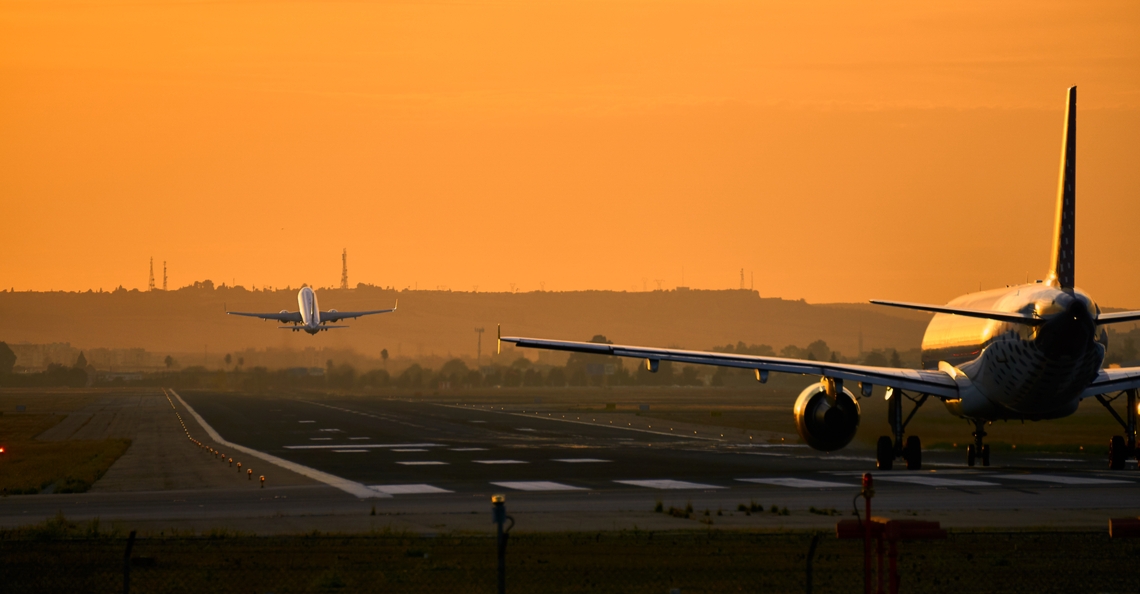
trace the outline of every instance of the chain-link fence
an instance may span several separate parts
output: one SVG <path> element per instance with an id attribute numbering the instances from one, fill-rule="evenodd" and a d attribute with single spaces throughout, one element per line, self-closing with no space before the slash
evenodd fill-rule
<path id="1" fill-rule="evenodd" d="M 120 536 L 83 539 L 0 538 L 0 591 L 7 593 L 56 592 L 122 592 L 126 572 L 131 593 L 224 592 L 259 593 L 360 592 L 397 593 L 450 592 L 492 593 L 496 591 L 496 548 L 493 536 L 379 536 L 203 537 L 138 538 L 127 562 L 125 555 L 127 539 Z M 643 532 L 513 534 L 507 550 L 507 592 L 671 593 L 804 592 L 808 586 L 808 555 L 812 533 L 756 533 L 721 531 L 673 533 Z M 1140 540 L 1111 540 L 1105 532 L 1012 533 L 953 533 L 945 540 L 900 543 L 899 562 L 902 592 L 1140 592 Z M 862 542 L 820 535 L 811 563 L 813 592 L 861 592 L 863 585 Z"/>

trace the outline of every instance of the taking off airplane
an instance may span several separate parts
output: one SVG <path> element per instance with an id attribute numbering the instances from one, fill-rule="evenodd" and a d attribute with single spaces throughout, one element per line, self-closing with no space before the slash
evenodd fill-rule
<path id="1" fill-rule="evenodd" d="M 395 312 L 398 306 L 398 300 L 393 308 L 380 310 L 341 312 L 335 309 L 322 312 L 319 308 L 318 301 L 314 291 L 309 287 L 302 287 L 298 294 L 299 312 L 290 312 L 284 309 L 278 313 L 225 312 L 230 315 L 256 317 L 266 320 L 274 320 L 284 323 L 292 323 L 292 325 L 283 325 L 278 328 L 296 331 L 303 331 L 312 335 L 330 329 L 347 328 L 348 326 L 326 325 L 343 320 L 356 318 L 368 315 Z"/>
<path id="2" fill-rule="evenodd" d="M 1103 325 L 1140 320 L 1140 311 L 1104 313 L 1087 293 L 1075 287 L 1076 86 L 1068 90 L 1051 266 L 1044 281 L 966 295 L 941 306 L 876 300 L 871 303 L 934 312 L 922 342 L 922 370 L 913 370 L 768 357 L 501 336 L 499 340 L 523 347 L 641 358 L 653 373 L 662 361 L 753 369 L 759 382 L 766 382 L 771 371 L 818 376 L 821 380 L 802 391 L 793 407 L 798 433 L 809 446 L 822 451 L 840 450 L 854 438 L 860 421 L 859 397 L 870 397 L 875 385 L 887 387 L 888 417 L 894 435 L 878 437 L 876 456 L 878 468 L 890 470 L 895 459 L 904 459 L 908 469 L 921 469 L 921 443 L 918 436 L 904 434 L 916 411 L 931 398 L 941 400 L 951 414 L 974 422 L 974 443 L 967 448 L 967 464 L 989 466 L 990 452 L 984 441 L 986 423 L 995 420 L 1048 420 L 1072 415 L 1084 398 L 1096 398 L 1122 426 L 1124 433 L 1110 438 L 1109 467 L 1122 470 L 1127 458 L 1138 454 L 1136 445 L 1140 367 L 1102 369 L 1108 339 Z M 1127 404 L 1122 418 L 1111 404 L 1120 397 Z M 845 387 L 843 382 L 857 382 L 858 397 Z M 909 415 L 904 415 L 904 400 L 913 402 Z"/>

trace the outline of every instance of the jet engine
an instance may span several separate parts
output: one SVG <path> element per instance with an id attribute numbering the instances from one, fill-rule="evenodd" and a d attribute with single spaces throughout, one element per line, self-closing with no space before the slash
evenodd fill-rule
<path id="1" fill-rule="evenodd" d="M 855 436 L 860 420 L 860 408 L 852 393 L 844 387 L 837 391 L 834 403 L 829 401 L 826 384 L 821 382 L 812 385 L 801 392 L 794 406 L 794 414 L 798 433 L 805 442 L 814 449 L 822 451 L 833 451 L 845 447 Z"/>

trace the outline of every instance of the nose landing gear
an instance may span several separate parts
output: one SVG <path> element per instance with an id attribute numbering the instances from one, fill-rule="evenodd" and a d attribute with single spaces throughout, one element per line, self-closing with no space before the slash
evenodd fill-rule
<path id="1" fill-rule="evenodd" d="M 928 397 L 926 393 L 917 398 L 911 397 L 900 389 L 888 388 L 886 397 L 888 401 L 888 420 L 892 428 L 893 438 L 889 436 L 882 436 L 877 440 L 876 455 L 877 468 L 881 470 L 891 470 L 895 459 L 901 458 L 906 461 L 906 469 L 911 470 L 920 470 L 922 462 L 921 442 L 918 436 L 913 436 L 906 437 L 904 446 L 904 436 L 906 427 Z M 913 401 L 914 405 L 909 415 L 903 418 L 903 398 Z"/>
<path id="2" fill-rule="evenodd" d="M 974 419 L 976 429 L 973 435 L 975 443 L 967 446 L 967 466 L 974 467 L 979 458 L 982 466 L 986 467 L 990 466 L 990 448 L 988 444 L 983 444 L 983 439 L 987 434 L 984 429 L 986 422 L 984 419 Z"/>

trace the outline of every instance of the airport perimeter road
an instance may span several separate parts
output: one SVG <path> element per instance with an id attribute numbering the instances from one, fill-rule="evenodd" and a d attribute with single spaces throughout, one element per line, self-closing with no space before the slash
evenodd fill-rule
<path id="1" fill-rule="evenodd" d="M 875 470 L 872 458 L 861 450 L 824 454 L 801 446 L 740 443 L 705 427 L 703 434 L 685 435 L 665 421 L 644 418 L 642 429 L 592 412 L 579 414 L 518 408 L 376 399 L 308 400 L 228 394 L 192 393 L 183 396 L 225 439 L 373 487 L 395 496 L 384 508 L 411 509 L 437 497 L 505 492 L 561 494 L 571 499 L 600 504 L 599 495 L 620 507 L 623 501 L 700 495 L 702 499 L 726 504 L 753 499 L 849 509 L 851 495 L 857 491 L 861 473 Z M 953 452 L 927 452 L 923 472 L 876 472 L 880 503 L 895 509 L 1140 509 L 1140 473 L 1103 471 L 1100 458 L 1033 454 L 1002 454 L 1003 466 L 967 469 Z"/>

